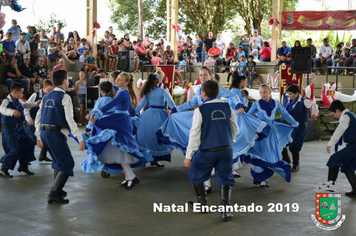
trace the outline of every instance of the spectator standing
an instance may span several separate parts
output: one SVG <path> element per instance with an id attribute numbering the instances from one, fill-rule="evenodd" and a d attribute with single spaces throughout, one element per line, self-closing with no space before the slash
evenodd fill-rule
<path id="1" fill-rule="evenodd" d="M 261 47 L 257 45 L 257 40 L 253 40 L 253 43 L 251 47 L 251 54 L 254 58 L 254 60 L 259 60 L 259 53 L 261 49 Z"/>
<path id="2" fill-rule="evenodd" d="M 115 38 L 116 38 L 116 36 L 113 32 L 113 27 L 111 26 L 109 26 L 108 31 L 109 29 L 110 38 L 111 36 L 112 40 Z"/>
<path id="3" fill-rule="evenodd" d="M 247 34 L 244 34 L 243 37 L 242 41 L 240 41 L 239 46 L 243 46 L 243 50 L 245 53 L 246 58 L 249 58 L 250 52 L 250 46 Z"/>
<path id="4" fill-rule="evenodd" d="M 311 49 L 311 54 L 312 64 L 312 68 L 314 68 L 314 66 L 316 58 L 317 49 L 316 48 L 312 43 L 312 39 L 310 38 L 308 38 L 307 41 L 307 47 L 310 47 Z"/>
<path id="5" fill-rule="evenodd" d="M 26 34 L 26 39 L 27 41 L 31 41 L 33 37 L 35 30 L 32 26 L 27 26 L 27 30 L 28 32 Z"/>
<path id="6" fill-rule="evenodd" d="M 317 74 L 320 75 L 321 73 L 321 66 L 322 64 L 326 64 L 326 66 L 331 66 L 332 64 L 332 57 L 334 53 L 334 49 L 332 45 L 329 44 L 329 39 L 327 38 L 326 37 L 323 41 L 323 45 L 320 46 L 319 53 L 319 58 L 316 59 L 315 64 L 317 68 L 318 72 Z M 327 73 L 330 73 L 330 69 L 327 69 Z"/>
<path id="7" fill-rule="evenodd" d="M 217 46 L 221 51 L 221 57 L 223 57 L 223 52 L 226 47 L 226 45 L 224 41 L 223 41 L 221 37 L 221 33 L 219 33 L 217 34 L 217 38 L 216 40 Z"/>
<path id="8" fill-rule="evenodd" d="M 110 45 L 108 49 L 109 49 L 109 55 L 111 56 L 112 60 L 112 65 L 114 67 L 110 69 L 112 70 L 116 70 L 117 68 L 119 58 L 118 55 L 118 51 L 120 50 L 117 39 L 115 38 L 114 38 L 111 45 Z"/>
<path id="9" fill-rule="evenodd" d="M 232 59 L 232 57 L 237 55 L 237 49 L 232 42 L 230 42 L 229 47 L 226 52 L 225 54 L 225 58 L 221 60 L 221 64 L 225 66 L 229 66 Z M 224 73 L 224 72 L 228 72 L 229 71 L 229 67 L 226 67 L 225 70 L 221 71 Z"/>
<path id="10" fill-rule="evenodd" d="M 261 49 L 262 48 L 264 41 L 263 37 L 259 35 L 258 34 L 258 30 L 256 29 L 254 29 L 253 35 L 250 39 L 249 46 L 250 44 L 250 48 L 251 46 L 252 48 L 253 40 L 256 40 L 257 44 L 257 47 L 258 45 Z"/>
<path id="11" fill-rule="evenodd" d="M 80 109 L 79 123 L 76 125 L 81 126 L 82 126 L 84 118 L 84 112 L 86 105 L 86 90 L 87 90 L 86 86 L 85 75 L 83 71 L 79 72 L 79 79 L 76 83 L 75 86 L 75 91 Z"/>
<path id="12" fill-rule="evenodd" d="M 18 42 L 16 41 L 20 40 L 20 35 L 22 31 L 20 28 L 17 24 L 17 20 L 16 19 L 12 19 L 12 27 L 11 27 L 7 30 L 10 31 L 12 34 L 12 39 L 14 42 Z"/>
<path id="13" fill-rule="evenodd" d="M 185 42 L 187 45 L 189 51 L 193 50 L 192 49 L 192 44 L 193 46 L 192 40 L 193 39 L 189 36 L 186 37 L 186 42 Z"/>
<path id="14" fill-rule="evenodd" d="M 263 44 L 263 46 L 260 52 L 261 58 L 259 59 L 263 62 L 270 62 L 271 60 L 271 49 L 268 42 L 266 40 Z"/>
<path id="15" fill-rule="evenodd" d="M 44 47 L 46 50 L 47 52 L 48 48 L 49 43 L 48 38 L 46 34 L 46 32 L 43 28 L 40 32 L 40 41 L 44 43 Z"/>
<path id="16" fill-rule="evenodd" d="M 204 44 L 202 40 L 203 40 L 202 36 L 199 35 L 197 38 L 196 46 L 197 62 L 203 62 L 203 46 Z"/>
<path id="17" fill-rule="evenodd" d="M 356 38 L 352 39 L 352 45 L 350 49 L 349 56 L 350 57 L 346 57 L 349 55 L 346 55 L 346 50 L 345 53 L 345 57 L 344 55 L 345 60 L 344 65 L 345 67 L 349 67 L 351 66 L 356 67 Z"/>
<path id="18" fill-rule="evenodd" d="M 149 48 L 151 43 L 152 43 L 150 39 L 148 34 L 146 34 L 145 37 L 145 41 L 143 43 L 143 47 L 144 45 L 145 49 L 148 49 Z"/>
<path id="19" fill-rule="evenodd" d="M 38 46 L 40 42 L 40 35 L 37 33 L 33 35 L 33 39 L 30 41 L 31 55 L 31 62 L 34 66 L 38 60 L 39 57 L 43 57 L 42 56 L 38 50 Z"/>
<path id="20" fill-rule="evenodd" d="M 197 61 L 197 59 L 196 46 L 197 45 L 193 44 L 191 49 L 191 53 L 190 58 L 191 56 L 190 63 L 196 63 Z"/>
<path id="21" fill-rule="evenodd" d="M 208 60 L 209 57 L 208 52 L 212 47 L 214 41 L 215 42 L 217 40 L 213 37 L 213 33 L 211 32 L 208 33 L 208 39 L 207 37 L 204 41 L 203 47 L 205 55 L 205 60 Z"/>
<path id="22" fill-rule="evenodd" d="M 178 36 L 177 49 L 177 53 L 180 54 L 180 52 L 181 52 L 183 48 L 183 44 L 185 43 L 184 40 L 181 35 Z"/>
<path id="23" fill-rule="evenodd" d="M 60 37 L 61 42 L 64 42 L 65 38 L 64 34 L 62 32 L 61 34 L 62 25 L 63 24 L 59 23 L 57 25 L 57 35 L 61 36 Z"/>
<path id="24" fill-rule="evenodd" d="M 250 78 L 249 81 L 250 86 L 252 89 L 253 83 L 253 82 L 257 74 L 256 69 L 256 62 L 254 62 L 254 58 L 251 54 L 248 59 L 247 66 L 246 64 L 247 73 L 246 71 L 246 76 Z"/>
<path id="25" fill-rule="evenodd" d="M 26 41 L 26 33 L 24 32 L 23 31 L 20 35 L 20 39 L 16 41 L 15 46 L 16 46 L 17 54 L 21 55 L 20 56 L 20 64 L 22 61 L 23 55 L 31 53 L 30 45 L 28 41 Z"/>

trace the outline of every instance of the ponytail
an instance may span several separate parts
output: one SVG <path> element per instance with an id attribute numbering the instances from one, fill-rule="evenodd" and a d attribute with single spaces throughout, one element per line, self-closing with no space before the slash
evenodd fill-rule
<path id="1" fill-rule="evenodd" d="M 105 82 L 100 83 L 99 87 L 101 91 L 105 92 L 107 94 L 112 98 L 113 98 L 117 95 L 116 94 L 115 90 L 114 90 L 112 85 L 111 82 L 107 81 L 103 81 Z"/>
<path id="2" fill-rule="evenodd" d="M 131 101 L 131 105 L 134 107 L 136 107 L 138 104 L 138 99 L 137 94 L 135 90 L 133 85 L 134 83 L 133 75 L 132 74 L 128 74 L 128 78 L 129 78 L 127 87 L 130 97 Z"/>
<path id="3" fill-rule="evenodd" d="M 140 91 L 140 97 L 148 96 L 147 95 L 150 91 L 154 90 L 157 85 L 158 81 L 158 77 L 155 77 L 158 75 L 151 73 L 148 77 L 148 78 L 144 85 Z"/>

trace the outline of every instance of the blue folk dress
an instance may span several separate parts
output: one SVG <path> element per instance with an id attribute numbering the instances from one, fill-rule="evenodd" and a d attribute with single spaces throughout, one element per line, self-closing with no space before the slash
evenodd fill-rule
<path id="1" fill-rule="evenodd" d="M 175 106 L 174 101 L 165 89 L 157 87 L 151 91 L 144 97 L 142 99 L 135 110 L 136 114 L 139 114 L 140 110 L 147 104 L 149 108 L 140 115 L 140 121 L 137 126 L 137 132 L 135 136 L 135 139 L 140 150 L 142 151 L 149 150 L 151 153 L 155 161 L 171 161 L 171 157 L 172 147 L 168 145 L 159 143 L 156 136 L 157 131 L 168 118 L 168 112 L 166 109 L 166 102 L 172 110 Z"/>
<path id="2" fill-rule="evenodd" d="M 250 149 L 248 150 L 247 154 L 242 156 L 241 159 L 247 163 L 250 163 L 254 165 L 251 170 L 251 174 L 255 180 L 262 182 L 272 176 L 276 172 L 282 176 L 285 180 L 289 182 L 291 177 L 290 173 L 291 169 L 290 165 L 286 162 L 280 159 L 280 154 L 282 150 L 288 143 L 292 142 L 292 132 L 294 128 L 298 127 L 298 123 L 294 119 L 279 102 L 279 101 L 271 99 L 268 103 L 262 99 L 254 102 L 248 114 L 252 115 L 257 114 L 258 118 L 266 122 L 270 128 L 269 134 L 266 138 L 256 141 L 255 145 Z M 275 121 L 275 115 L 277 111 L 290 125 Z"/>
<path id="3" fill-rule="evenodd" d="M 168 144 L 185 154 L 189 139 L 189 135 L 192 124 L 193 116 L 193 111 L 181 112 L 192 108 L 203 103 L 201 96 L 201 89 L 198 89 L 193 98 L 189 101 L 171 110 L 179 112 L 173 113 L 169 119 L 167 119 L 157 132 L 157 136 L 161 142 Z M 233 109 L 236 115 L 236 119 L 239 129 L 238 133 L 235 140 L 236 142 L 233 146 L 233 154 L 234 162 L 237 162 L 239 156 L 244 154 L 255 144 L 255 140 L 261 135 L 266 136 L 268 131 L 264 129 L 266 127 L 266 123 L 256 118 L 245 113 L 238 115 L 236 110 L 243 106 L 240 100 L 237 96 L 221 86 L 220 87 L 217 99 L 226 98 L 228 103 Z"/>
<path id="4" fill-rule="evenodd" d="M 108 173 L 113 174 L 120 172 L 122 169 L 121 164 L 130 164 L 132 168 L 136 168 L 144 166 L 149 161 L 153 160 L 151 155 L 148 151 L 140 152 L 133 137 L 133 127 L 130 115 L 129 116 L 130 101 L 130 97 L 126 88 L 119 90 L 115 98 L 110 102 L 100 109 L 93 111 L 96 122 L 93 126 L 89 137 L 86 142 L 88 158 L 82 161 L 82 169 L 88 173 L 92 173 L 101 169 Z M 110 110 L 114 107 L 114 111 Z"/>

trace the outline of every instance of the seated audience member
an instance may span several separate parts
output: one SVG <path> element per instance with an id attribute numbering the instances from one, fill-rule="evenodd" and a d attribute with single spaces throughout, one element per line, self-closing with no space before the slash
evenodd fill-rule
<path id="1" fill-rule="evenodd" d="M 91 70 L 92 71 L 98 71 L 99 69 L 96 65 L 95 57 L 93 56 L 93 52 L 91 49 L 88 54 L 88 56 L 85 61 L 88 65 L 88 66 Z"/>
<path id="2" fill-rule="evenodd" d="M 33 35 L 33 39 L 30 41 L 31 55 L 31 62 L 34 66 L 37 62 L 39 57 L 43 57 L 42 56 L 38 51 L 38 46 L 40 42 L 40 35 L 37 33 Z"/>
<path id="3" fill-rule="evenodd" d="M 81 38 L 80 37 L 77 31 L 75 31 L 77 30 L 73 31 L 73 36 L 75 44 L 76 42 L 77 48 L 80 44 Z"/>
<path id="4" fill-rule="evenodd" d="M 287 58 L 286 54 L 281 54 L 281 58 L 280 56 L 281 59 L 276 66 L 275 71 L 275 73 L 279 73 L 279 70 L 280 66 L 290 65 L 290 60 L 287 60 Z"/>
<path id="5" fill-rule="evenodd" d="M 230 77 L 234 74 L 232 73 L 237 73 L 238 67 L 239 62 L 238 61 L 237 56 L 233 56 L 231 61 L 230 64 L 230 70 L 227 77 L 227 80 L 226 84 L 230 84 Z"/>
<path id="6" fill-rule="evenodd" d="M 243 55 L 241 55 L 239 60 L 238 73 L 240 75 L 246 74 L 247 73 L 247 69 L 246 67 L 247 63 L 245 59 L 245 56 Z"/>
<path id="7" fill-rule="evenodd" d="M 302 48 L 301 42 L 298 40 L 296 40 L 294 44 L 294 47 L 297 48 Z"/>
<path id="8" fill-rule="evenodd" d="M 245 56 L 243 57 L 246 58 L 245 52 L 243 51 L 243 47 L 241 44 L 240 47 L 239 45 L 237 49 L 236 56 L 237 56 L 239 61 L 240 61 L 241 56 Z"/>
<path id="9" fill-rule="evenodd" d="M 219 60 L 220 62 L 221 49 L 217 47 L 217 43 L 215 42 L 213 42 L 212 47 L 209 49 L 208 54 L 209 57 L 208 58 L 204 63 L 205 66 L 212 67 L 213 69 L 213 73 L 215 73 L 215 67 L 218 63 Z"/>
<path id="10" fill-rule="evenodd" d="M 53 67 L 53 72 L 58 70 L 62 70 L 67 71 L 67 68 L 66 70 L 64 59 L 61 58 L 61 60 L 60 58 L 57 65 Z"/>
<path id="11" fill-rule="evenodd" d="M 73 60 L 79 59 L 79 55 L 76 42 L 75 42 L 73 37 L 69 37 L 71 38 L 68 38 L 68 43 L 65 49 L 65 55 L 70 59 L 75 59 Z"/>
<path id="12" fill-rule="evenodd" d="M 231 62 L 233 56 L 236 56 L 237 52 L 237 49 L 232 42 L 229 45 L 228 50 L 227 48 L 225 55 L 225 59 L 224 57 L 221 61 L 221 64 L 225 66 L 229 66 Z M 227 72 L 229 72 L 229 67 L 226 67 L 222 72 L 222 73 Z"/>
<path id="13" fill-rule="evenodd" d="M 99 69 L 97 74 L 92 77 L 93 80 L 94 78 L 94 85 L 99 85 L 101 77 L 102 78 L 107 78 L 107 74 L 104 69 Z"/>
<path id="14" fill-rule="evenodd" d="M 174 58 L 174 51 L 172 50 L 170 45 L 167 45 L 166 49 L 163 54 L 163 57 L 164 65 L 173 65 L 175 63 Z M 161 46 L 162 48 L 162 45 Z"/>
<path id="15" fill-rule="evenodd" d="M 146 50 L 146 56 L 149 60 L 150 62 L 153 57 L 153 56 L 152 52 L 154 51 L 154 43 L 150 43 L 147 49 Z"/>
<path id="16" fill-rule="evenodd" d="M 104 70 L 108 69 L 108 71 L 111 67 L 111 64 L 112 60 L 108 55 L 108 48 L 109 47 L 105 46 L 105 42 L 102 38 L 97 45 L 97 63 L 98 67 L 104 69 Z M 102 60 L 102 64 L 101 62 Z"/>
<path id="17" fill-rule="evenodd" d="M 109 49 L 109 54 L 112 60 L 112 68 L 109 69 L 111 70 L 116 70 L 117 68 L 119 58 L 118 57 L 118 51 L 120 50 L 119 47 L 118 42 L 116 38 L 115 37 L 112 41 L 112 44 L 109 46 L 108 51 Z"/>
<path id="18" fill-rule="evenodd" d="M 185 72 L 186 72 L 186 61 L 184 60 L 182 55 L 180 53 L 178 57 L 179 63 L 179 65 L 175 71 L 175 76 L 177 80 L 175 83 L 177 86 L 179 83 L 183 83 L 183 79 L 181 74 Z"/>
<path id="19" fill-rule="evenodd" d="M 186 65 L 189 65 L 190 57 L 191 59 L 191 54 L 189 50 L 188 51 L 188 47 L 187 43 L 184 43 L 183 46 L 182 51 L 181 49 L 180 55 L 184 56 L 183 57 L 183 61 L 184 60 L 186 61 Z"/>
<path id="20" fill-rule="evenodd" d="M 157 65 L 155 66 L 162 64 L 163 62 L 163 60 L 159 57 L 157 56 L 157 52 L 155 51 L 152 52 L 153 58 L 152 56 L 151 63 L 153 65 Z M 156 67 L 153 67 L 154 70 L 156 70 Z"/>
<path id="21" fill-rule="evenodd" d="M 350 50 L 350 48 L 346 47 L 345 46 L 343 55 L 342 57 L 344 62 L 344 66 L 345 66 L 346 60 L 350 59 L 351 55 Z M 340 75 L 347 75 L 348 73 L 347 74 L 347 70 L 346 68 L 344 73 L 343 71 Z M 352 74 L 353 73 L 353 69 L 350 73 Z"/>
<path id="22" fill-rule="evenodd" d="M 316 67 L 318 71 L 318 73 L 316 74 L 320 75 L 321 73 L 321 66 L 322 64 L 326 64 L 326 66 L 331 66 L 332 64 L 332 57 L 334 53 L 334 49 L 332 45 L 330 43 L 329 45 L 329 40 L 330 39 L 326 38 L 323 40 L 323 44 L 320 46 L 319 53 L 319 58 L 316 59 L 315 62 Z M 327 73 L 330 73 L 330 69 L 327 69 Z"/>
<path id="23" fill-rule="evenodd" d="M 14 41 L 12 41 L 12 33 L 8 31 L 6 34 L 6 39 L 2 40 L 3 50 L 6 56 L 6 60 L 7 58 L 10 62 L 14 56 L 17 60 L 18 65 L 20 62 L 21 64 L 21 55 L 16 52 L 16 46 Z"/>
<path id="24" fill-rule="evenodd" d="M 148 59 L 146 56 L 146 51 L 143 45 L 142 46 L 142 42 L 141 40 L 137 40 L 137 45 L 134 47 L 135 53 L 138 57 L 140 61 L 140 63 L 145 63 L 149 60 Z"/>
<path id="25" fill-rule="evenodd" d="M 24 54 L 28 54 L 31 53 L 30 45 L 28 41 L 26 41 L 26 33 L 24 32 L 23 31 L 20 35 L 20 39 L 16 41 L 15 46 L 16 46 L 17 54 L 19 54 L 21 57 L 21 61 L 20 64 L 22 62 L 22 58 Z"/>
<path id="26" fill-rule="evenodd" d="M 271 49 L 268 42 L 266 40 L 263 44 L 263 46 L 260 52 L 260 61 L 263 62 L 270 62 L 271 60 Z"/>
<path id="27" fill-rule="evenodd" d="M 34 68 L 34 69 L 37 74 L 36 73 L 36 77 L 43 80 L 43 81 L 48 78 L 48 69 L 46 65 L 45 64 L 45 59 L 43 57 L 39 57 L 37 65 Z"/>
<path id="28" fill-rule="evenodd" d="M 85 47 L 86 43 L 87 40 L 84 38 L 82 38 L 80 42 L 80 45 L 78 47 L 78 52 L 80 56 L 83 54 L 83 51 Z"/>
<path id="29" fill-rule="evenodd" d="M 88 51 L 89 50 L 85 49 L 84 48 L 83 53 L 80 57 L 79 60 L 81 64 L 81 71 L 83 71 L 86 77 L 89 78 L 91 72 L 91 68 L 87 62 L 86 62 L 88 55 Z"/>
<path id="30" fill-rule="evenodd" d="M 307 40 L 307 47 L 310 47 L 311 49 L 311 55 L 312 63 L 311 68 L 312 66 L 312 71 L 314 71 L 314 67 L 315 63 L 317 50 L 315 46 L 312 44 L 312 40 L 313 39 L 309 38 Z"/>
<path id="31" fill-rule="evenodd" d="M 351 42 L 352 43 L 352 47 L 349 42 L 347 43 L 346 43 L 344 59 L 344 66 L 347 67 L 356 67 L 356 38 L 353 38 Z M 348 72 L 350 73 L 348 74 L 353 74 L 353 70 Z M 346 54 L 346 50 L 347 48 L 348 52 Z"/>
<path id="32" fill-rule="evenodd" d="M 43 80 L 39 78 L 35 78 L 37 77 L 37 73 L 35 71 L 34 67 L 30 62 L 30 56 L 29 54 L 25 54 L 23 57 L 23 63 L 20 64 L 19 69 L 21 73 L 21 77 L 30 81 L 30 83 L 29 85 L 31 86 L 36 83 L 38 83 L 42 85 Z"/>
<path id="33" fill-rule="evenodd" d="M 47 51 L 49 43 L 49 39 L 46 34 L 46 32 L 43 28 L 40 32 L 40 41 L 44 43 L 44 47 Z"/>
<path id="34" fill-rule="evenodd" d="M 46 51 L 47 51 L 45 47 L 44 46 L 44 42 L 40 42 L 40 49 L 39 47 L 38 51 L 40 54 L 43 59 L 44 57 L 45 65 L 48 66 L 47 63 L 47 58 Z"/>
<path id="35" fill-rule="evenodd" d="M 53 62 L 57 62 L 59 58 L 65 59 L 70 65 L 74 65 L 75 63 L 73 61 L 69 60 L 67 56 L 65 54 L 55 42 L 51 41 L 49 45 L 48 52 L 48 58 Z"/>
<path id="36" fill-rule="evenodd" d="M 10 62 L 4 66 L 4 73 L 5 83 L 8 88 L 8 91 L 11 91 L 11 86 L 13 82 L 18 82 L 22 84 L 26 90 L 27 91 L 28 91 L 28 87 L 30 83 L 30 81 L 29 79 L 21 78 L 21 73 L 18 67 L 16 57 L 13 57 Z"/>
<path id="37" fill-rule="evenodd" d="M 286 59 L 290 59 L 291 55 L 291 47 L 289 46 L 287 46 L 286 41 L 282 41 L 282 47 L 279 48 L 277 52 L 277 56 L 276 63 L 277 65 L 281 59 L 282 54 L 286 54 L 284 55 L 288 58 Z"/>
<path id="38" fill-rule="evenodd" d="M 146 48 L 144 49 L 148 49 L 149 48 L 151 43 L 152 43 L 150 39 L 149 40 L 149 36 L 147 33 L 145 36 L 145 41 L 144 39 L 143 46 Z"/>

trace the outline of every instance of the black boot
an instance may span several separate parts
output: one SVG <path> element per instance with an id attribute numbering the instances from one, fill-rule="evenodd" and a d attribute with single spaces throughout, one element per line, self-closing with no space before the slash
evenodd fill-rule
<path id="1" fill-rule="evenodd" d="M 339 171 L 339 167 L 329 167 L 328 174 L 328 182 L 331 181 L 332 181 L 332 184 L 335 184 L 335 182 L 338 176 Z"/>
<path id="2" fill-rule="evenodd" d="M 53 185 L 48 196 L 48 203 L 69 203 L 69 201 L 68 199 L 64 199 L 61 195 L 61 191 L 63 188 L 68 179 L 69 175 L 67 175 L 61 172 L 59 172 L 56 177 Z"/>
<path id="3" fill-rule="evenodd" d="M 13 178 L 13 176 L 9 174 L 8 170 L 9 170 L 3 163 L 0 170 L 0 177 Z"/>
<path id="4" fill-rule="evenodd" d="M 63 190 L 60 190 L 59 193 L 60 196 L 64 198 L 65 197 L 67 196 L 67 192 Z M 55 180 L 57 176 L 60 171 L 58 169 L 54 169 L 54 180 Z"/>
<path id="5" fill-rule="evenodd" d="M 52 162 L 52 161 L 51 159 L 47 157 L 47 149 L 43 147 L 41 150 L 39 157 L 39 161 L 41 162 L 43 161 Z"/>
<path id="6" fill-rule="evenodd" d="M 29 171 L 28 167 L 28 163 L 20 163 L 20 167 L 19 165 L 18 170 L 20 172 L 24 172 L 28 175 L 34 175 L 34 173 L 30 171 Z"/>
<path id="7" fill-rule="evenodd" d="M 106 172 L 103 170 L 102 169 L 101 174 L 102 178 L 109 178 L 110 176 L 110 174 Z"/>
<path id="8" fill-rule="evenodd" d="M 355 172 L 345 172 L 345 174 L 352 188 L 352 191 L 348 192 L 345 193 L 346 196 L 356 197 L 356 176 Z"/>
<path id="9" fill-rule="evenodd" d="M 299 171 L 300 167 L 299 169 L 299 151 L 295 152 L 292 153 L 293 162 L 293 166 L 291 171 L 294 172 Z"/>
<path id="10" fill-rule="evenodd" d="M 159 163 L 161 162 L 155 161 L 151 161 L 150 164 L 152 166 L 160 167 L 164 167 L 166 165 Z"/>
<path id="11" fill-rule="evenodd" d="M 220 190 L 221 204 L 225 206 L 230 206 L 231 204 L 231 195 L 232 187 L 229 185 L 224 185 L 220 187 Z M 229 212 L 222 212 L 221 215 L 221 220 L 224 221 L 230 221 L 232 218 L 233 220 L 233 215 Z"/>
<path id="12" fill-rule="evenodd" d="M 286 161 L 289 165 L 291 162 L 288 152 L 288 149 L 287 148 L 283 148 L 282 153 L 282 160 Z"/>
<path id="13" fill-rule="evenodd" d="M 197 202 L 189 201 L 188 203 L 189 207 L 193 209 L 194 208 L 194 204 L 200 203 L 201 207 L 207 205 L 207 198 L 204 183 L 199 183 L 197 184 L 193 184 L 194 186 L 197 198 Z M 207 212 L 202 209 L 201 212 L 201 213 L 205 214 L 209 212 Z"/>

